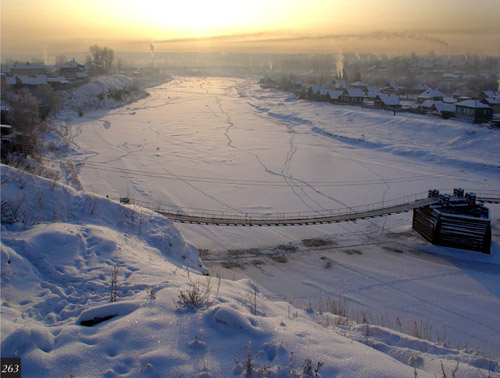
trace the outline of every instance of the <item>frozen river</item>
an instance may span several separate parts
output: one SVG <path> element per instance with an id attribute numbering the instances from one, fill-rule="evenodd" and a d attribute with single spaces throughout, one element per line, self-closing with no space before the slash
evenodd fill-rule
<path id="1" fill-rule="evenodd" d="M 123 196 L 182 207 L 247 213 L 252 212 L 292 212 L 343 208 L 393 199 L 425 191 L 431 188 L 452 188 L 456 186 L 474 189 L 500 187 L 498 179 L 499 154 L 484 151 L 484 139 L 491 138 L 488 132 L 474 136 L 479 127 L 450 121 L 443 125 L 438 120 L 412 116 L 394 116 L 388 112 L 299 101 L 287 93 L 260 89 L 255 81 L 223 78 L 181 78 L 151 90 L 151 96 L 126 108 L 92 113 L 74 123 L 73 139 L 86 163 L 79 173 L 86 189 L 113 197 Z M 179 226 L 186 238 L 200 248 L 221 249 L 254 245 L 257 237 L 260 245 L 268 245 L 285 240 L 295 241 L 304 238 L 339 232 L 357 232 L 360 226 L 345 225 L 330 225 L 284 230 L 216 230 L 212 227 L 196 226 Z M 376 220 L 361 226 L 385 225 L 384 220 Z"/>
<path id="2" fill-rule="evenodd" d="M 84 189 L 113 197 L 127 196 L 135 199 L 189 208 L 239 212 L 285 212 L 343 208 L 389 200 L 425 191 L 432 188 L 500 189 L 500 132 L 456 121 L 405 114 L 395 116 L 389 112 L 296 100 L 292 95 L 278 91 L 261 89 L 254 80 L 223 78 L 177 78 L 170 82 L 149 90 L 151 96 L 123 108 L 89 113 L 73 122 L 71 129 L 75 152 L 70 158 L 82 162 L 79 172 Z M 252 278 L 271 297 L 301 304 L 318 301 L 327 296 L 347 298 L 353 311 L 368 309 L 378 316 L 385 314 L 393 321 L 398 316 L 408 324 L 414 319 L 422 319 L 432 325 L 435 333 L 462 345 L 476 346 L 500 354 L 500 286 L 499 205 L 492 206 L 493 244 L 491 257 L 429 246 L 411 230 L 411 214 L 341 224 L 270 228 L 254 228 L 176 225 L 187 240 L 204 251 L 208 268 L 230 278 Z M 303 240 L 318 238 L 324 245 L 315 245 Z"/>

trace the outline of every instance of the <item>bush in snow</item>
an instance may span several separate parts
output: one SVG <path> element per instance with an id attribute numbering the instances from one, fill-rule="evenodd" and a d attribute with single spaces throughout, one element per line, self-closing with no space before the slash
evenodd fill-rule
<path id="1" fill-rule="evenodd" d="M 319 360 L 314 366 L 312 359 L 306 358 L 303 362 L 301 366 L 297 367 L 294 361 L 293 352 L 289 354 L 289 364 L 287 367 L 277 366 L 271 366 L 269 363 L 260 365 L 256 357 L 252 353 L 251 342 L 249 342 L 247 348 L 247 357 L 242 361 L 238 359 L 235 360 L 235 366 L 232 371 L 234 375 L 246 378 L 304 378 L 321 377 L 319 372 L 324 363 Z"/>
<path id="2" fill-rule="evenodd" d="M 118 265 L 114 264 L 112 270 L 111 275 L 110 296 L 110 301 L 113 303 L 117 301 L 117 297 L 118 285 L 117 286 L 119 268 Z"/>
<path id="3" fill-rule="evenodd" d="M 188 277 L 190 282 L 188 285 L 188 289 L 184 291 L 180 291 L 178 298 L 178 304 L 182 307 L 196 309 L 203 307 L 208 307 L 211 303 L 210 297 L 211 289 L 210 277 L 207 277 L 205 284 L 202 284 L 200 280 L 193 282 L 190 277 L 188 272 Z"/>

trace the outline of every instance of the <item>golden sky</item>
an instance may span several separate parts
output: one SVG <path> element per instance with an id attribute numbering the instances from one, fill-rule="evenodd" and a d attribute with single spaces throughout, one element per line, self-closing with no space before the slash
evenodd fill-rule
<path id="1" fill-rule="evenodd" d="M 437 53 L 450 54 L 467 52 L 500 56 L 500 0 L 261 0 L 159 0 L 1 0 L 1 43 L 2 57 L 23 55 L 38 56 L 84 51 L 92 44 L 106 45 L 118 52 L 149 51 L 149 45 L 153 43 L 155 51 L 288 52 L 365 52 L 394 54 L 411 52 L 426 53 L 432 50 Z"/>

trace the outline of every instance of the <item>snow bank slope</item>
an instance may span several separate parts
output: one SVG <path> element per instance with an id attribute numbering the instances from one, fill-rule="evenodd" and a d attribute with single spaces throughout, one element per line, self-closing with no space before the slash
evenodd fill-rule
<path id="1" fill-rule="evenodd" d="M 91 81 L 76 88 L 59 92 L 63 96 L 64 106 L 65 110 L 72 110 L 81 113 L 97 109 L 108 109 L 118 107 L 149 95 L 142 89 L 148 86 L 158 84 L 167 80 L 164 78 L 146 78 L 142 79 L 136 78 L 132 78 L 118 74 L 113 75 L 108 75 L 91 78 Z"/>
<path id="2" fill-rule="evenodd" d="M 126 207 L 101 197 L 81 192 L 2 166 L 2 238 L 1 249 L 2 319 L 2 357 L 21 356 L 24 376 L 129 377 L 226 377 L 245 376 L 244 359 L 256 370 L 266 371 L 266 377 L 310 376 L 320 360 L 323 364 L 318 375 L 324 377 L 413 377 L 413 368 L 408 367 L 410 342 L 403 343 L 406 360 L 393 345 L 387 354 L 346 337 L 311 320 L 310 314 L 290 309 L 287 303 L 270 302 L 254 291 L 254 285 L 247 281 L 210 280 L 192 270 L 202 270 L 196 251 L 184 242 L 169 221 L 143 209 Z M 180 292 L 187 293 L 194 285 L 206 293 L 195 310 L 179 302 Z M 110 285 L 114 265 L 119 268 L 116 281 L 118 302 L 110 303 Z M 432 348 L 425 344 L 426 351 L 434 359 L 448 359 L 443 348 Z M 477 365 L 465 364 L 461 369 L 467 377 L 478 376 Z M 418 360 L 418 377 L 430 377 L 425 360 Z M 380 330 L 386 344 L 393 338 Z"/>

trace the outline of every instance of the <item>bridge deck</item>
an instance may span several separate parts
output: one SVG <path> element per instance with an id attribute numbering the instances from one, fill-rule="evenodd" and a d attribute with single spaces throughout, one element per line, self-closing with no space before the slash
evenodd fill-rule
<path id="1" fill-rule="evenodd" d="M 286 215 L 282 216 L 276 215 L 272 215 L 259 217 L 251 216 L 242 216 L 238 217 L 230 216 L 226 217 L 220 216 L 206 216 L 176 212 L 168 212 L 157 210 L 156 211 L 175 222 L 212 225 L 223 226 L 283 226 L 302 225 L 321 224 L 338 222 L 353 221 L 361 219 L 378 217 L 391 214 L 405 212 L 412 210 L 415 208 L 426 206 L 438 202 L 433 198 L 428 198 L 414 201 L 409 203 L 382 208 L 363 211 L 332 215 L 315 215 L 290 217 Z"/>
<path id="2" fill-rule="evenodd" d="M 322 210 L 303 213 L 270 213 L 266 214 L 225 212 L 197 209 L 184 209 L 177 207 L 171 207 L 156 203 L 151 203 L 132 199 L 131 203 L 148 208 L 162 215 L 175 222 L 224 226 L 286 226 L 320 224 L 353 221 L 405 212 L 439 202 L 437 198 L 425 198 L 425 193 L 420 193 L 412 196 L 386 202 L 350 208 L 331 210 Z M 493 203 L 500 203 L 500 194 L 488 192 L 476 198 L 478 202 Z"/>

